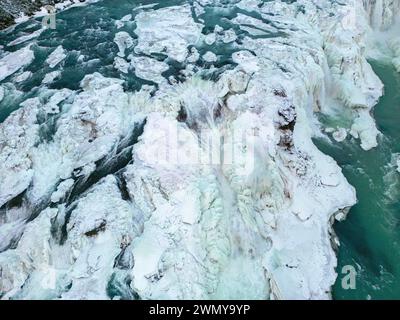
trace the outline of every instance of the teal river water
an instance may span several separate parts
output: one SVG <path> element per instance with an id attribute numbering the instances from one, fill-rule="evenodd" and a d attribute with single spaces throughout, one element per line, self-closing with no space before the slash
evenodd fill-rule
<path id="1" fill-rule="evenodd" d="M 400 134 L 399 130 L 400 116 L 400 76 L 391 65 L 371 61 L 374 70 L 386 86 L 384 95 L 374 109 L 374 115 L 379 129 L 383 134 L 379 139 L 379 146 L 369 151 L 363 151 L 353 139 L 344 143 L 327 143 L 323 141 L 315 141 L 319 148 L 324 152 L 332 156 L 342 168 L 347 180 L 356 188 L 358 203 L 351 209 L 346 221 L 335 224 L 335 230 L 340 240 L 341 244 L 338 254 L 338 278 L 333 290 L 333 298 L 338 299 L 400 299 L 400 174 L 396 172 L 394 166 L 390 165 L 392 158 L 392 154 L 400 152 Z M 356 289 L 343 289 L 341 283 L 342 277 L 341 270 L 344 265 L 353 265 L 357 271 L 356 284 Z"/>
<path id="2" fill-rule="evenodd" d="M 338 279 L 333 289 L 333 298 L 338 299 L 363 299 L 400 298 L 400 176 L 390 164 L 393 154 L 400 152 L 400 77 L 391 66 L 375 62 L 371 62 L 375 71 L 385 84 L 385 94 L 375 108 L 374 113 L 379 128 L 383 135 L 379 138 L 379 147 L 367 152 L 363 151 L 354 139 L 349 139 L 340 144 L 319 140 L 315 142 L 322 151 L 332 156 L 339 164 L 348 180 L 357 190 L 358 203 L 351 210 L 346 221 L 335 224 L 335 230 L 341 242 L 338 254 Z M 25 69 L 33 72 L 32 78 L 14 86 L 20 93 L 5 98 L 0 104 L 0 123 L 24 100 L 30 97 L 42 94 L 41 81 L 50 70 L 45 66 L 44 61 L 50 51 L 60 44 L 69 52 L 63 67 L 61 77 L 50 85 L 50 90 L 63 88 L 78 89 L 80 80 L 87 74 L 97 71 L 108 77 L 124 77 L 127 90 L 135 90 L 145 82 L 132 75 L 122 76 L 112 67 L 113 59 L 118 52 L 113 40 L 116 30 L 114 22 L 131 11 L 138 4 L 137 0 L 119 1 L 117 7 L 113 1 L 106 0 L 90 6 L 68 10 L 57 15 L 57 29 L 44 31 L 32 47 L 35 53 L 35 61 Z M 214 15 L 212 10 L 205 10 L 205 29 L 211 29 L 217 23 L 226 28 L 234 28 L 240 38 L 246 34 L 228 21 L 238 12 L 232 11 L 221 11 L 219 16 Z M 0 45 L 6 46 L 9 42 L 19 37 L 26 31 L 31 32 L 40 28 L 40 22 L 37 18 L 35 23 L 26 22 L 11 30 L 0 32 Z M 342 275 L 340 271 L 344 265 L 353 265 L 357 269 L 356 290 L 344 290 L 341 286 Z M 220 54 L 224 51 L 225 59 L 220 60 L 220 64 L 230 64 L 231 48 L 212 48 Z M 82 65 L 78 63 L 78 54 L 83 54 L 93 62 Z M 185 1 L 167 0 L 155 7 L 179 4 Z M 169 73 L 173 73 L 181 67 L 170 62 Z M 130 31 L 136 26 L 132 21 L 128 26 L 117 31 Z M 13 51 L 23 46 L 23 44 L 7 49 Z M 153 3 L 149 0 L 143 0 L 142 4 Z M 197 48 L 202 52 L 209 48 Z M 4 79 L 4 83 L 11 79 Z"/>

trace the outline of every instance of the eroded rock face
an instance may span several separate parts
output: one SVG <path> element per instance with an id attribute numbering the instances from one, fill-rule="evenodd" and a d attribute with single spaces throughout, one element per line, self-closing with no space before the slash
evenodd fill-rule
<path id="1" fill-rule="evenodd" d="M 228 27 L 203 28 L 202 13 L 218 5 L 203 1 L 163 8 L 142 7 L 134 17 L 126 16 L 116 23 L 115 54 L 110 66 L 120 72 L 121 79 L 106 77 L 98 72 L 85 75 L 78 90 L 67 89 L 49 90 L 46 98 L 34 97 L 24 101 L 0 126 L 0 294 L 1 298 L 92 299 L 210 299 L 328 299 L 335 279 L 336 257 L 331 245 L 331 220 L 356 202 L 355 191 L 347 182 L 336 163 L 317 149 L 311 139 L 316 132 L 315 113 L 331 113 L 329 99 L 335 100 L 343 112 L 348 111 L 351 128 L 341 128 L 336 138 L 344 140 L 347 132 L 360 139 L 363 149 L 375 147 L 377 130 L 369 112 L 382 93 L 382 85 L 366 61 L 364 49 L 370 26 L 368 10 L 357 10 L 356 24 L 348 23 L 348 12 L 354 12 L 353 1 L 341 6 L 330 1 L 265 2 L 245 0 L 222 5 L 227 10 L 243 9 Z M 45 60 L 54 73 L 62 66 L 69 53 L 60 45 Z M 131 74 L 146 81 L 137 92 L 124 89 L 124 77 Z M 211 51 L 222 44 L 232 51 L 229 64 L 221 67 L 221 53 Z M 119 31 L 132 19 L 137 23 L 134 30 Z M 51 118 L 54 122 L 45 140 L 42 131 Z M 171 62 L 181 70 L 170 74 Z M 246 15 L 246 11 L 257 12 L 257 17 Z M 52 81 L 49 75 L 44 85 Z"/>

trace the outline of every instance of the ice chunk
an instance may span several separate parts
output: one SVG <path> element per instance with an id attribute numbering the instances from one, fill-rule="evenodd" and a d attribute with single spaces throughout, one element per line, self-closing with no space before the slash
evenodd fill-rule
<path id="1" fill-rule="evenodd" d="M 169 66 L 165 62 L 161 62 L 157 60 L 151 58 L 145 57 L 131 57 L 131 63 L 135 70 L 135 75 L 140 78 L 158 83 L 166 80 L 161 74 L 169 69 Z"/>
<path id="2" fill-rule="evenodd" d="M 23 48 L 16 51 L 10 53 L 0 59 L 0 81 L 4 80 L 5 78 L 14 73 L 23 67 L 30 64 L 34 58 L 34 54 L 29 45 Z"/>
<path id="3" fill-rule="evenodd" d="M 57 190 L 51 194 L 51 201 L 54 203 L 58 202 L 59 200 L 65 196 L 68 191 L 69 190 L 70 190 L 74 183 L 74 180 L 73 179 L 69 179 L 62 181 L 57 188 Z"/>
<path id="4" fill-rule="evenodd" d="M 20 37 L 10 42 L 7 46 L 14 46 L 20 44 L 37 37 L 45 30 L 43 29 L 39 29 L 31 33 Z"/>
<path id="5" fill-rule="evenodd" d="M 55 71 L 51 72 L 45 75 L 44 79 L 42 81 L 43 84 L 48 84 L 52 82 L 58 77 L 60 76 L 61 72 L 59 71 Z"/>
<path id="6" fill-rule="evenodd" d="M 31 77 L 32 73 L 33 72 L 27 71 L 24 72 L 16 77 L 15 76 L 15 80 L 17 83 L 22 82 L 26 80 Z"/>
<path id="7" fill-rule="evenodd" d="M 357 118 L 355 119 L 351 128 L 351 134 L 355 137 L 359 137 L 361 141 L 361 147 L 365 150 L 369 150 L 377 146 L 377 135 L 380 133 L 376 127 L 374 119 L 371 116 L 368 111 L 365 110 L 364 112 L 360 112 Z"/>
<path id="8" fill-rule="evenodd" d="M 340 128 L 332 134 L 333 137 L 337 142 L 341 142 L 345 140 L 347 135 L 347 132 L 345 128 Z"/>
<path id="9" fill-rule="evenodd" d="M 194 22 L 191 12 L 190 5 L 186 5 L 158 9 L 139 13 L 136 17 L 136 21 L 137 27 L 134 32 L 138 35 L 138 43 L 135 48 L 135 52 L 140 53 L 150 54 L 154 52 L 161 53 L 165 53 L 170 57 L 180 62 L 184 61 L 188 53 L 187 47 L 192 44 L 195 44 L 200 38 L 202 26 Z"/>
<path id="10" fill-rule="evenodd" d="M 120 57 L 124 57 L 125 55 L 125 50 L 130 48 L 132 47 L 134 43 L 132 37 L 126 32 L 122 31 L 115 34 L 114 42 L 117 44 L 119 50 L 118 55 Z"/>
<path id="11" fill-rule="evenodd" d="M 215 62 L 217 61 L 217 57 L 213 52 L 209 51 L 208 51 L 201 57 L 207 62 Z"/>
<path id="12" fill-rule="evenodd" d="M 66 52 L 62 46 L 60 44 L 48 57 L 46 60 L 46 63 L 50 66 L 48 67 L 53 68 L 66 58 Z"/>
<path id="13" fill-rule="evenodd" d="M 130 66 L 129 62 L 127 62 L 124 58 L 118 57 L 117 56 L 114 60 L 114 67 L 118 70 L 123 73 L 128 73 Z"/>

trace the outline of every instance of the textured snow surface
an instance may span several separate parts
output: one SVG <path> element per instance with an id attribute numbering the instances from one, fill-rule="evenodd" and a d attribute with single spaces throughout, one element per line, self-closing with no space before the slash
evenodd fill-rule
<path id="1" fill-rule="evenodd" d="M 3 0 L 0 4 L 0 27 L 3 28 L 7 27 L 13 24 L 13 22 L 18 23 L 24 22 L 29 20 L 29 16 L 34 16 L 38 17 L 43 16 L 48 14 L 48 10 L 45 7 L 49 5 L 54 7 L 58 10 L 65 10 L 65 9 L 79 6 L 83 6 L 88 4 L 97 2 L 99 0 L 60 0 L 56 1 L 52 0 L 43 0 L 39 1 L 31 0 Z"/>
<path id="2" fill-rule="evenodd" d="M 135 52 L 148 54 L 157 52 L 158 53 L 164 52 L 170 57 L 179 62 L 183 62 L 187 55 L 187 49 L 188 45 L 195 44 L 200 38 L 202 26 L 194 22 L 192 17 L 190 5 L 180 6 L 147 11 L 139 13 L 135 18 L 137 27 L 135 31 L 139 38 L 138 44 L 135 48 Z"/>
<path id="3" fill-rule="evenodd" d="M 129 12 L 115 23 L 117 31 L 110 40 L 115 49 L 111 67 L 121 78 L 106 77 L 99 72 L 84 75 L 78 90 L 46 88 L 61 75 L 61 68 L 69 52 L 60 45 L 46 56 L 45 62 L 52 70 L 41 82 L 43 94 L 27 99 L 0 124 L 0 298 L 9 299 L 330 299 L 330 289 L 336 278 L 336 257 L 331 242 L 337 242 L 331 228 L 334 219 L 343 217 L 356 201 L 355 190 L 346 180 L 335 161 L 318 150 L 311 138 L 321 132 L 316 115 L 340 112 L 348 117 L 347 126 L 325 130 L 333 133 L 333 138 L 341 142 L 350 136 L 360 139 L 361 147 L 367 150 L 376 146 L 378 132 L 370 112 L 382 94 L 383 86 L 365 59 L 371 33 L 391 27 L 398 6 L 387 0 L 378 8 L 375 1 L 365 1 L 365 8 L 357 1 L 344 1 L 340 4 L 326 0 L 293 2 L 243 0 L 225 4 L 224 10 L 242 9 L 227 27 L 204 28 L 202 18 L 212 1 L 203 0 L 177 6 L 157 8 L 153 5 L 143 6 L 134 17 Z M 31 63 L 34 58 L 30 45 L 0 57 L 0 81 Z M 138 91 L 124 89 L 124 77 L 132 74 L 146 82 Z M 227 67 L 218 66 L 222 53 L 216 49 L 225 44 L 232 52 Z M 13 80 L 23 82 L 33 75 L 23 71 Z M 43 126 L 51 123 L 51 138 L 43 138 Z M 2 101 L 9 94 L 1 84 Z M 124 28 L 130 21 L 135 21 L 135 28 Z M 178 75 L 170 72 L 172 66 L 180 70 Z M 245 31 L 239 42 L 238 30 Z M 21 44 L 34 36 L 16 41 Z"/>

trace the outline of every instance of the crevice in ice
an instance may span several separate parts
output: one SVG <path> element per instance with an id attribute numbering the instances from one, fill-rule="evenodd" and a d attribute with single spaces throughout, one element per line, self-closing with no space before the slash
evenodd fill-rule
<path id="1" fill-rule="evenodd" d="M 146 121 L 136 126 L 131 133 L 131 135 L 120 140 L 120 142 L 114 149 L 111 155 L 108 155 L 102 159 L 95 162 L 96 169 L 88 176 L 80 176 L 75 182 L 66 200 L 66 210 L 64 218 L 64 221 L 60 227 L 61 231 L 60 238 L 59 240 L 61 245 L 65 242 L 68 237 L 67 227 L 72 212 L 77 200 L 84 195 L 97 183 L 106 176 L 114 174 L 117 177 L 121 177 L 120 171 L 124 169 L 132 160 L 132 148 L 137 142 L 140 136 L 142 135 Z M 121 182 L 121 196 L 126 198 L 127 194 L 126 188 L 124 191 L 122 179 L 120 178 L 116 180 Z"/>
<path id="2" fill-rule="evenodd" d="M 127 187 L 127 183 L 125 178 L 122 172 L 117 172 L 115 175 L 115 176 L 117 180 L 117 185 L 121 193 L 121 195 L 122 199 L 126 201 L 130 201 L 132 200 L 129 194 L 129 191 Z"/>
<path id="3" fill-rule="evenodd" d="M 73 187 L 70 195 L 67 200 L 67 205 L 69 205 L 104 177 L 110 174 L 114 174 L 125 167 L 129 163 L 132 161 L 132 153 L 131 151 L 134 144 L 137 143 L 139 137 L 142 135 L 145 124 L 145 121 L 135 127 L 130 136 L 124 138 L 120 140 L 119 144 L 115 146 L 113 151 L 108 155 L 101 159 L 95 162 L 95 170 L 88 176 L 79 176 Z M 75 172 L 79 173 L 79 167 Z"/>
<path id="4" fill-rule="evenodd" d="M 24 190 L 24 191 L 17 195 L 13 198 L 5 203 L 0 207 L 0 216 L 6 213 L 4 212 L 12 208 L 18 208 L 22 206 L 25 201 L 26 190 Z"/>

